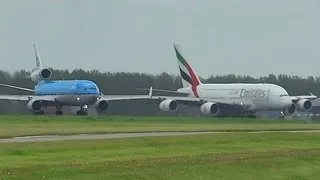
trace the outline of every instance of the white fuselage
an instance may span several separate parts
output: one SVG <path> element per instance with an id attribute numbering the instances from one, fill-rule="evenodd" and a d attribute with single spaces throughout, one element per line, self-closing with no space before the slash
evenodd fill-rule
<path id="1" fill-rule="evenodd" d="M 209 102 L 212 102 L 243 105 L 249 111 L 255 112 L 259 111 L 276 110 L 280 110 L 285 109 L 291 106 L 292 102 L 290 97 L 285 89 L 280 86 L 273 84 L 255 84 L 233 83 L 228 84 L 200 84 L 196 89 L 196 93 L 189 87 L 178 89 L 179 92 L 186 92 L 191 94 L 189 95 L 196 98 L 195 94 L 198 93 L 199 98 Z"/>

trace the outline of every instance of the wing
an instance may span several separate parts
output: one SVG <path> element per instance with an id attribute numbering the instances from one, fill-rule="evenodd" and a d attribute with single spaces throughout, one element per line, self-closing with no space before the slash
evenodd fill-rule
<path id="1" fill-rule="evenodd" d="M 104 95 L 102 92 L 100 96 L 103 100 L 104 99 L 110 101 L 128 100 L 136 100 L 151 99 L 152 95 L 153 88 L 151 87 L 150 87 L 148 95 Z"/>
<path id="2" fill-rule="evenodd" d="M 7 84 L 4 84 L 0 83 L 0 86 L 7 87 L 9 88 L 21 90 L 34 93 L 35 91 L 32 89 L 25 88 L 11 85 Z"/>
<path id="3" fill-rule="evenodd" d="M 41 101 L 51 102 L 55 102 L 55 97 L 53 96 L 47 95 L 43 96 L 27 95 L 0 95 L 0 100 L 9 100 L 24 101 L 28 101 L 32 99 L 43 100 Z"/>
<path id="4" fill-rule="evenodd" d="M 148 95 L 101 95 L 100 97 L 103 99 L 110 101 L 114 101 L 127 100 L 137 100 L 150 99 L 150 96 Z"/>
<path id="5" fill-rule="evenodd" d="M 211 100 L 193 97 L 183 96 L 153 96 L 153 91 L 166 92 L 174 92 L 181 95 L 187 95 L 188 93 L 181 92 L 177 91 L 163 90 L 159 89 L 153 90 L 152 86 L 151 88 L 150 86 L 149 93 L 149 94 L 146 99 L 162 101 L 168 99 L 176 100 L 178 103 L 187 105 L 192 106 L 200 106 L 204 103 L 209 102 L 213 102 L 219 104 L 219 106 L 224 107 L 230 107 L 230 106 L 244 110 L 249 109 L 253 106 L 251 104 L 237 103 L 239 104 L 235 103 L 234 102 L 232 99 L 209 99 Z M 138 88 L 141 90 L 146 90 L 148 89 Z"/>
<path id="6" fill-rule="evenodd" d="M 184 103 L 189 104 L 191 103 L 196 104 L 205 102 L 205 100 L 203 100 L 200 98 L 187 97 L 173 96 L 151 96 L 150 99 L 159 100 L 172 99 L 184 104 Z"/>
<path id="7" fill-rule="evenodd" d="M 153 100 L 158 100 L 162 101 L 168 99 L 176 100 L 178 103 L 187 105 L 192 106 L 200 106 L 204 103 L 209 102 L 213 102 L 219 104 L 219 106 L 224 107 L 232 107 L 230 106 L 244 110 L 252 108 L 250 104 L 238 103 L 233 103 L 235 102 L 231 99 L 222 99 L 224 100 L 218 99 L 213 99 L 207 100 L 209 99 L 204 99 L 192 97 L 188 97 L 172 96 L 150 96 L 149 98 Z"/>
<path id="8" fill-rule="evenodd" d="M 29 95 L 0 95 L 0 99 L 3 100 L 14 100 L 23 101 L 27 101 L 31 99 L 33 97 Z"/>
<path id="9" fill-rule="evenodd" d="M 296 96 L 290 96 L 292 101 L 297 101 L 301 99 L 307 99 L 312 100 L 317 99 L 317 96 L 313 95 L 315 94 L 310 93 L 310 95 L 306 95 Z"/>
<path id="10" fill-rule="evenodd" d="M 152 89 L 153 92 L 160 92 L 173 93 L 181 95 L 189 95 L 190 93 L 175 91 L 170 90 L 158 89 Z M 136 88 L 136 90 L 141 90 L 146 91 L 151 89 L 143 88 Z"/>

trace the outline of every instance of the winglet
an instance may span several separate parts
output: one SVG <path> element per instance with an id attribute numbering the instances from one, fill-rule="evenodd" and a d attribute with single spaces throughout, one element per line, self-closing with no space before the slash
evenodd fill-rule
<path id="1" fill-rule="evenodd" d="M 317 96 L 310 92 L 310 94 L 312 97 L 314 99 L 319 98 Z"/>
<path id="2" fill-rule="evenodd" d="M 149 98 L 152 98 L 152 93 L 153 87 L 151 85 L 149 92 L 149 94 L 147 94 L 151 97 Z"/>

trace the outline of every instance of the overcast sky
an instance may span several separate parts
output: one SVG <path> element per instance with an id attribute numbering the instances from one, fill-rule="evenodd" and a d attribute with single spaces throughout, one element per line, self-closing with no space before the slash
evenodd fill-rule
<path id="1" fill-rule="evenodd" d="M 320 76 L 320 0 L 190 0 L 0 0 L 0 69 L 12 71 L 23 68 L 29 70 L 35 67 L 35 61 L 32 42 L 36 42 L 39 48 L 43 64 L 54 68 L 69 69 L 82 68 L 86 70 L 95 69 L 102 71 L 122 71 L 156 73 L 167 72 L 171 74 L 178 74 L 177 64 L 173 48 L 173 43 L 180 44 L 191 65 L 201 78 L 213 75 L 233 73 L 241 75 L 259 76 L 283 73 L 302 76 Z"/>

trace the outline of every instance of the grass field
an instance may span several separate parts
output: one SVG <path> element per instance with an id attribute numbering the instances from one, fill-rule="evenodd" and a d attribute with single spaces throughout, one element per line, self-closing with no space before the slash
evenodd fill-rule
<path id="1" fill-rule="evenodd" d="M 0 179 L 21 179 L 25 180 L 32 179 L 113 179 L 148 179 L 178 180 L 195 179 L 234 179 L 238 180 L 259 179 L 319 179 L 320 173 L 320 133 L 230 133 L 226 134 L 217 134 L 171 137 L 134 138 L 110 140 L 71 141 L 32 143 L 0 144 Z"/>
<path id="2" fill-rule="evenodd" d="M 0 138 L 7 137 L 30 135 L 70 134 L 85 133 L 105 133 L 128 132 L 172 131 L 241 131 L 264 130 L 289 130 L 320 129 L 320 124 L 310 122 L 305 120 L 301 121 L 293 120 L 277 120 L 255 119 L 241 119 L 223 118 L 187 117 L 133 117 L 113 116 L 109 117 L 105 116 L 97 117 L 55 116 L 0 116 Z"/>

